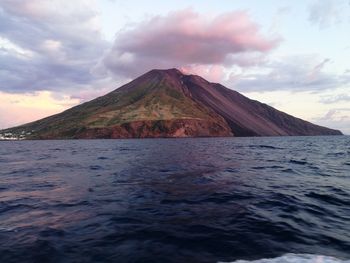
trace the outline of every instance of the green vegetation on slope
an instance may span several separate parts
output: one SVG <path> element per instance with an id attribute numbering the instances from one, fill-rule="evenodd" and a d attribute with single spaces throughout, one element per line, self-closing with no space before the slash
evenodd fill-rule
<path id="1" fill-rule="evenodd" d="M 45 136 L 70 138 L 74 136 L 77 132 L 92 128 L 103 128 L 115 126 L 136 121 L 163 120 L 186 119 L 212 119 L 213 113 L 211 110 L 195 102 L 190 98 L 185 95 L 182 89 L 170 82 L 165 78 L 161 79 L 157 76 L 146 80 L 131 86 L 125 89 L 118 89 L 106 95 L 72 108 L 62 113 L 41 120 L 11 129 L 11 132 L 20 134 L 23 131 L 33 133 L 27 138 L 35 138 Z"/>

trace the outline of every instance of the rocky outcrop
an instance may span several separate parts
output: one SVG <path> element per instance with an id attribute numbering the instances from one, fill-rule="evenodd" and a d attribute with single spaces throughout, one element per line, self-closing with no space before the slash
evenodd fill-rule
<path id="1" fill-rule="evenodd" d="M 103 128 L 94 128 L 82 129 L 75 131 L 73 138 L 78 139 L 85 139 L 106 138 L 110 139 L 125 138 L 163 138 L 186 137 L 228 137 L 233 135 L 229 126 L 224 122 L 216 122 L 203 120 L 189 119 L 178 119 L 176 120 L 139 121 L 136 121 L 115 126 Z M 46 134 L 39 139 L 53 139 L 57 136 L 54 134 Z"/>

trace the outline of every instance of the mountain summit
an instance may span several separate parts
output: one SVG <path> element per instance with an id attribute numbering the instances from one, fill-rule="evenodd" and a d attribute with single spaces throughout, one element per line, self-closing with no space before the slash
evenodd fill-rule
<path id="1" fill-rule="evenodd" d="M 318 126 L 306 121 L 296 118 L 257 101 L 248 98 L 219 84 L 209 82 L 199 76 L 193 75 L 185 75 L 175 68 L 166 70 L 152 70 L 127 84 L 103 96 L 77 106 L 55 115 L 24 125 L 0 131 L 0 136 L 9 138 L 38 139 L 66 139 L 89 138 L 135 138 L 158 137 L 203 137 L 226 136 L 281 136 L 304 135 L 342 135 L 340 131 Z"/>

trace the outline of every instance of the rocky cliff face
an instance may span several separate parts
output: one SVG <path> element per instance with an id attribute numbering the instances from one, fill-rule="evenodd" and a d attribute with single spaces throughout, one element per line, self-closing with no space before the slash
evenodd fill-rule
<path id="1" fill-rule="evenodd" d="M 233 135 L 229 126 L 224 121 L 223 123 L 203 120 L 189 119 L 177 119 L 175 120 L 158 120 L 154 121 L 150 120 L 144 121 L 135 121 L 109 127 L 101 128 L 84 128 L 74 132 L 74 138 L 79 139 L 98 139 L 109 138 L 113 139 L 130 138 L 165 138 L 188 137 L 228 137 Z M 59 135 L 50 133 L 41 136 L 37 139 L 55 139 Z"/>
<path id="2" fill-rule="evenodd" d="M 120 125 L 102 129 L 98 128 L 88 129 L 76 135 L 77 138 L 148 138 L 152 137 L 156 138 L 175 137 L 215 137 L 213 136 L 221 137 L 232 136 L 231 129 L 224 123 L 220 123 L 211 121 L 190 119 L 179 119 L 175 120 L 168 120 L 146 121 L 138 121 L 126 123 Z"/>
<path id="3" fill-rule="evenodd" d="M 279 111 L 267 105 L 250 99 L 219 84 L 209 82 L 199 76 L 191 75 L 185 75 L 175 69 L 168 70 L 153 70 L 108 94 L 72 108 L 62 113 L 41 120 L 17 127 L 1 131 L 0 134 L 10 134 L 14 137 L 21 136 L 27 139 L 68 139 L 91 138 L 137 138 L 160 137 L 202 137 L 225 136 L 274 136 L 297 135 L 341 135 L 340 131 L 318 126 Z"/>

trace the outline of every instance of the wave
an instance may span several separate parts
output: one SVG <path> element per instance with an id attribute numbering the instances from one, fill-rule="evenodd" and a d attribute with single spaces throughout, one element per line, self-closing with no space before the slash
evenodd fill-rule
<path id="1" fill-rule="evenodd" d="M 289 162 L 295 164 L 304 165 L 308 163 L 306 161 L 296 160 L 291 159 Z"/>
<path id="2" fill-rule="evenodd" d="M 320 200 L 324 202 L 326 202 L 330 204 L 337 205 L 343 205 L 345 206 L 350 205 L 350 201 L 349 201 L 346 199 L 337 198 L 334 196 L 333 195 L 321 194 L 314 192 L 309 192 L 311 193 L 306 193 L 305 196 Z"/>
<path id="3" fill-rule="evenodd" d="M 277 146 L 265 145 L 249 145 L 249 148 L 258 148 L 273 149 L 277 149 L 282 150 L 285 148 L 275 147 Z"/>
<path id="4" fill-rule="evenodd" d="M 350 260 L 344 260 L 337 258 L 329 256 L 322 255 L 306 254 L 296 254 L 290 253 L 279 257 L 273 258 L 266 258 L 255 260 L 250 261 L 248 260 L 239 260 L 231 262 L 232 263 L 350 263 Z M 223 263 L 225 262 L 221 262 L 219 263 Z"/>

